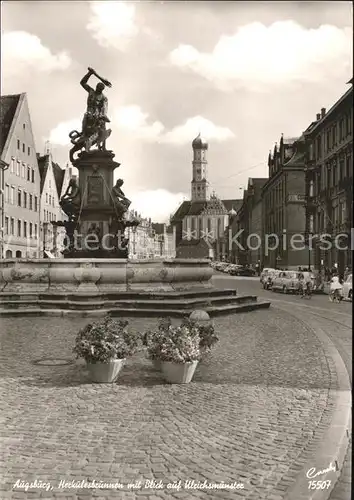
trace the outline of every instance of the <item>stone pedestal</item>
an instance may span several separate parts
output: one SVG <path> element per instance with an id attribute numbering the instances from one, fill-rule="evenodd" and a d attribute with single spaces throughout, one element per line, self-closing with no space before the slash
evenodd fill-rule
<path id="1" fill-rule="evenodd" d="M 79 186 L 81 194 L 81 206 L 78 217 L 74 240 L 74 247 L 64 253 L 65 258 L 126 258 L 128 254 L 128 248 L 123 246 L 125 225 L 117 211 L 112 194 L 114 170 L 121 165 L 113 160 L 115 154 L 111 151 L 102 151 L 96 150 L 89 152 L 82 152 L 74 164 L 79 172 Z"/>

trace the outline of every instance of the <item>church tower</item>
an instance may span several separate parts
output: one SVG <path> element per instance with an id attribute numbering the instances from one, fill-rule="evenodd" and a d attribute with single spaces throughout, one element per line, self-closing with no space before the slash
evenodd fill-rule
<path id="1" fill-rule="evenodd" d="M 199 135 L 192 141 L 193 155 L 193 178 L 191 184 L 191 201 L 205 201 L 209 199 L 209 187 L 207 179 L 207 160 L 206 153 L 208 149 L 208 145 L 206 141 Z"/>

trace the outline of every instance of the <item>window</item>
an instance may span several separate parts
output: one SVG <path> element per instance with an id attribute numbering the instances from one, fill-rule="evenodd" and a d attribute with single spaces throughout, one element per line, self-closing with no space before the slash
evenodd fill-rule
<path id="1" fill-rule="evenodd" d="M 11 218 L 10 223 L 10 235 L 14 235 L 14 230 L 15 222 L 14 218 Z"/>
<path id="2" fill-rule="evenodd" d="M 23 129 L 27 128 L 26 127 L 24 123 L 23 125 Z"/>
<path id="3" fill-rule="evenodd" d="M 35 230 L 34 237 L 37 238 L 38 238 L 38 227 L 36 223 L 35 226 Z"/>
<path id="4" fill-rule="evenodd" d="M 21 220 L 18 220 L 17 223 L 17 236 L 21 237 Z"/>
<path id="5" fill-rule="evenodd" d="M 337 169 L 335 165 L 334 164 L 332 171 L 332 185 L 333 187 L 336 186 L 337 180 Z"/>
<path id="6" fill-rule="evenodd" d="M 14 174 L 15 172 L 15 159 L 13 156 L 11 159 L 10 173 Z"/>
<path id="7" fill-rule="evenodd" d="M 9 219 L 6 215 L 5 220 L 5 234 L 8 235 L 9 233 Z"/>
<path id="8" fill-rule="evenodd" d="M 11 189 L 10 194 L 11 192 L 10 200 L 11 204 L 13 204 L 14 206 L 15 202 L 15 187 L 12 186 Z"/>
<path id="9" fill-rule="evenodd" d="M 10 202 L 10 187 L 7 183 L 5 186 L 5 202 Z"/>
<path id="10" fill-rule="evenodd" d="M 46 203 L 48 203 L 48 193 L 46 193 Z"/>
<path id="11" fill-rule="evenodd" d="M 320 134 L 317 138 L 316 143 L 316 157 L 317 159 L 321 158 L 321 136 Z"/>
<path id="12" fill-rule="evenodd" d="M 27 223 L 28 222 L 24 221 L 23 226 L 23 236 L 26 237 L 27 237 Z"/>
<path id="13" fill-rule="evenodd" d="M 351 133 L 351 114 L 349 111 L 346 115 L 345 120 L 346 136 L 350 135 Z"/>
<path id="14" fill-rule="evenodd" d="M 31 222 L 29 225 L 29 237 L 32 238 L 33 236 L 33 225 Z"/>
<path id="15" fill-rule="evenodd" d="M 22 145 L 22 150 L 24 154 L 26 149 L 24 142 Z"/>
<path id="16" fill-rule="evenodd" d="M 32 194 L 29 194 L 29 209 L 32 210 L 33 210 L 33 198 Z"/>
<path id="17" fill-rule="evenodd" d="M 341 142 L 343 140 L 344 136 L 344 119 L 342 118 L 339 122 L 339 141 Z"/>
<path id="18" fill-rule="evenodd" d="M 17 149 L 20 150 L 20 140 L 17 140 Z"/>
<path id="19" fill-rule="evenodd" d="M 49 187 L 51 190 L 51 179 L 49 179 Z"/>
<path id="20" fill-rule="evenodd" d="M 30 181 L 31 179 L 31 170 L 29 166 L 27 168 L 27 181 Z"/>
<path id="21" fill-rule="evenodd" d="M 54 201 L 54 196 L 52 196 L 52 206 L 54 207 L 55 206 Z"/>
<path id="22" fill-rule="evenodd" d="M 20 208 L 22 205 L 22 194 L 20 189 L 18 189 L 18 193 L 17 202 L 19 203 L 17 203 Z"/>
<path id="23" fill-rule="evenodd" d="M 339 183 L 344 178 L 345 174 L 344 169 L 345 165 L 344 164 L 344 160 L 340 160 L 339 165 Z"/>
<path id="24" fill-rule="evenodd" d="M 25 179 L 26 177 L 26 165 L 24 162 L 22 165 L 22 178 Z"/>
<path id="25" fill-rule="evenodd" d="M 351 173 L 351 156 L 349 155 L 347 155 L 346 160 L 346 170 L 345 174 L 347 178 L 349 178 Z"/>
<path id="26" fill-rule="evenodd" d="M 33 184 L 35 181 L 35 173 L 33 168 L 31 173 L 32 175 L 31 181 L 32 181 Z"/>
<path id="27" fill-rule="evenodd" d="M 51 195 L 49 195 L 49 205 L 51 205 Z"/>
<path id="28" fill-rule="evenodd" d="M 23 192 L 23 208 L 27 208 L 27 193 L 25 192 Z"/>
<path id="29" fill-rule="evenodd" d="M 20 176 L 20 172 L 21 168 L 20 162 L 21 161 L 17 160 L 16 173 L 17 176 Z"/>
<path id="30" fill-rule="evenodd" d="M 334 126 L 336 125 L 332 126 L 332 146 L 333 148 L 336 144 L 336 126 Z"/>
<path id="31" fill-rule="evenodd" d="M 38 211 L 38 198 L 39 197 L 35 196 L 34 201 L 34 211 L 38 212 L 36 211 Z"/>
<path id="32" fill-rule="evenodd" d="M 28 152 L 28 156 L 30 156 L 31 151 L 29 146 L 27 150 Z"/>

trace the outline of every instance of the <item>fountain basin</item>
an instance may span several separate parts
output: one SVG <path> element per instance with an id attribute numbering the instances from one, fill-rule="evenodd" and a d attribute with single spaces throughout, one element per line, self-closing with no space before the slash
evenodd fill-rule
<path id="1" fill-rule="evenodd" d="M 96 292 L 159 291 L 169 291 L 198 288 L 212 288 L 211 278 L 213 273 L 209 260 L 191 259 L 175 259 L 165 260 L 161 259 L 141 260 L 117 259 L 5 259 L 0 262 L 0 292 L 58 292 L 62 291 L 73 292 Z"/>

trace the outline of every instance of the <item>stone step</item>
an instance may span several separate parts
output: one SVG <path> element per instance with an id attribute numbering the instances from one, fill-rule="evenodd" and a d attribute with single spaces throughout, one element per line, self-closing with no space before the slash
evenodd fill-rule
<path id="1" fill-rule="evenodd" d="M 13 300 L 15 301 L 39 299 L 44 300 L 48 299 L 53 300 L 67 299 L 75 301 L 80 301 L 84 296 L 86 300 L 90 299 L 95 300 L 104 298 L 105 299 L 112 300 L 147 299 L 164 300 L 167 298 L 182 298 L 187 297 L 191 298 L 208 297 L 216 297 L 236 295 L 237 293 L 236 289 L 207 289 L 185 290 L 179 290 L 164 292 L 153 291 L 149 292 L 140 291 L 122 292 L 103 291 L 100 293 L 86 293 L 83 295 L 79 293 L 74 293 L 66 291 L 58 292 L 20 292 L 16 293 L 4 291 L 0 293 L 0 304 L 6 300 Z"/>
<path id="2" fill-rule="evenodd" d="M 122 309 L 131 307 L 149 309 L 155 308 L 162 305 L 161 300 L 156 300 L 152 297 L 151 300 L 138 298 L 134 300 L 107 300 L 103 297 L 99 300 L 88 300 L 82 301 L 65 299 L 57 300 L 53 299 L 49 300 L 38 299 L 22 301 L 4 300 L 0 303 L 0 314 L 5 310 L 22 308 L 26 309 L 38 306 L 42 309 L 49 309 L 56 307 L 64 310 L 69 309 L 88 310 L 92 309 L 113 308 Z M 165 298 L 162 304 L 168 308 L 175 307 L 192 310 L 199 308 L 205 309 L 209 307 L 228 305 L 235 303 L 239 304 L 252 303 L 257 301 L 257 297 L 253 295 L 230 295 L 232 296 L 190 298 L 180 299 Z"/>
<path id="3" fill-rule="evenodd" d="M 101 317 L 107 315 L 124 317 L 135 316 L 157 316 L 161 317 L 165 316 L 178 317 L 182 317 L 192 311 L 188 310 L 160 308 L 152 309 L 127 307 L 116 309 L 76 310 L 46 309 L 37 308 L 29 309 L 17 309 L 1 310 L 0 315 L 5 316 L 75 316 L 80 315 L 86 317 Z M 268 308 L 270 307 L 270 302 L 264 301 L 256 301 L 247 303 L 235 304 L 224 306 L 211 306 L 204 308 L 211 316 L 234 313 L 239 313 Z"/>

